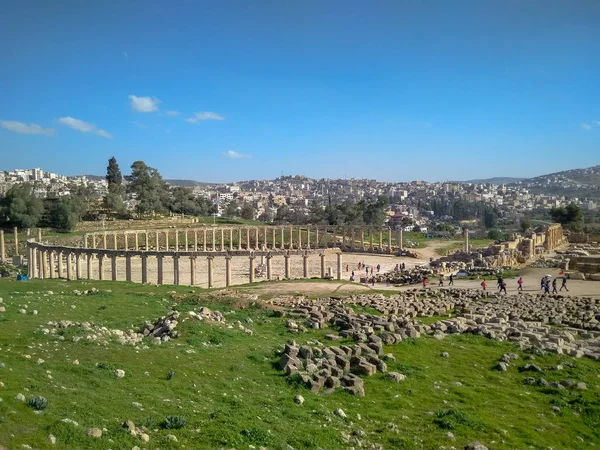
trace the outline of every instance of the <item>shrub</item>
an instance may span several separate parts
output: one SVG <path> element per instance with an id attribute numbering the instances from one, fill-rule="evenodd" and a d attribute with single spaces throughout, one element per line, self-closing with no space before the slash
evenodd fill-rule
<path id="1" fill-rule="evenodd" d="M 179 429 L 184 427 L 187 423 L 186 419 L 180 416 L 175 416 L 171 415 L 166 417 L 161 426 L 165 429 Z"/>
<path id="2" fill-rule="evenodd" d="M 35 396 L 30 398 L 27 402 L 28 406 L 38 411 L 42 411 L 48 407 L 48 401 L 45 397 L 39 396 Z"/>

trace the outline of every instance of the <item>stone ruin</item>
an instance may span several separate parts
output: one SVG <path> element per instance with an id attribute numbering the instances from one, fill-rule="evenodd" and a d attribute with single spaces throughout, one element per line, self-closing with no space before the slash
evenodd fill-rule
<path id="1" fill-rule="evenodd" d="M 356 343 L 351 346 L 325 346 L 316 340 L 312 345 L 297 347 L 294 342 L 282 348 L 279 366 L 288 376 L 295 376 L 313 392 L 326 391 L 341 388 L 355 395 L 364 395 L 364 385 L 359 377 L 387 372 L 383 346 L 401 342 L 406 339 L 430 335 L 437 339 L 444 339 L 447 334 L 472 333 L 493 339 L 513 342 L 523 349 L 534 348 L 558 354 L 591 358 L 600 362 L 600 301 L 589 297 L 526 294 L 502 296 L 488 292 L 457 289 L 422 292 L 415 289 L 388 297 L 381 295 L 364 295 L 344 297 L 334 297 L 312 300 L 304 298 L 282 297 L 266 301 L 274 306 L 288 308 L 291 316 L 301 323 L 289 329 L 297 333 L 300 329 L 332 327 L 332 333 L 325 336 L 331 340 L 350 338 Z M 380 314 L 354 313 L 353 305 L 377 309 Z M 418 317 L 445 316 L 431 325 L 420 324 Z M 389 374 L 390 378 L 400 382 L 404 378 L 403 374 Z M 448 311 L 455 311 L 454 317 Z"/>

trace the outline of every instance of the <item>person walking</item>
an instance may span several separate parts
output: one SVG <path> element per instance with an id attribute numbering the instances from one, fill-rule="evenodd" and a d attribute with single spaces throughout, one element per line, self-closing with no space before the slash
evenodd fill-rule
<path id="1" fill-rule="evenodd" d="M 557 288 L 557 280 L 555 277 L 552 282 L 552 294 L 554 294 L 558 293 Z"/>
<path id="2" fill-rule="evenodd" d="M 449 286 L 453 286 L 454 284 L 454 277 L 452 273 L 451 273 L 449 277 Z"/>
<path id="3" fill-rule="evenodd" d="M 481 282 L 481 284 L 483 291 L 486 291 L 487 283 L 485 279 Z"/>
<path id="4" fill-rule="evenodd" d="M 562 282 L 560 290 L 561 292 L 563 289 L 564 288 L 567 292 L 569 291 L 567 287 L 567 276 L 565 275 L 562 280 Z"/>
<path id="5" fill-rule="evenodd" d="M 503 282 L 503 281 L 502 277 L 498 277 L 497 284 L 497 288 L 499 292 L 501 290 L 501 286 Z"/>
<path id="6" fill-rule="evenodd" d="M 544 294 L 549 294 L 550 292 L 550 283 L 548 279 L 546 277 L 544 283 L 543 287 L 544 289 Z"/>
<path id="7" fill-rule="evenodd" d="M 390 287 L 390 280 L 389 276 L 386 280 L 386 286 L 389 287 Z"/>
<path id="8" fill-rule="evenodd" d="M 381 267 L 379 263 L 376 267 L 377 269 L 378 274 L 380 271 L 380 269 Z"/>
<path id="9" fill-rule="evenodd" d="M 349 270 L 349 265 L 346 265 L 346 272 L 350 271 Z"/>
<path id="10" fill-rule="evenodd" d="M 507 286 L 505 281 L 502 281 L 501 285 L 500 286 L 500 293 L 504 292 L 505 295 L 507 295 L 507 293 L 506 286 Z"/>
<path id="11" fill-rule="evenodd" d="M 520 291 L 523 291 L 523 280 L 521 276 L 518 281 L 518 289 L 516 290 Z"/>
<path id="12" fill-rule="evenodd" d="M 427 284 L 427 279 L 425 278 L 423 278 L 422 282 L 423 288 L 426 288 Z"/>
<path id="13" fill-rule="evenodd" d="M 540 290 L 543 290 L 545 286 L 546 279 L 545 275 L 541 280 L 541 285 Z"/>
<path id="14" fill-rule="evenodd" d="M 444 286 L 444 277 L 442 273 L 439 278 L 439 286 Z"/>

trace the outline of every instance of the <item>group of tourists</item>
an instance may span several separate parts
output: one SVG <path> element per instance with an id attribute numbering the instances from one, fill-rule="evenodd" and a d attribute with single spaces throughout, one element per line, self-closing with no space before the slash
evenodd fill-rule
<path id="1" fill-rule="evenodd" d="M 557 290 L 557 277 L 550 281 L 551 275 L 545 275 L 541 280 L 540 285 L 540 289 L 544 291 L 545 294 L 556 294 L 560 291 Z M 561 291 L 566 290 L 568 293 L 567 282 L 567 278 L 565 274 L 562 279 L 560 290 Z M 552 287 L 552 291 L 550 293 L 550 286 Z"/>

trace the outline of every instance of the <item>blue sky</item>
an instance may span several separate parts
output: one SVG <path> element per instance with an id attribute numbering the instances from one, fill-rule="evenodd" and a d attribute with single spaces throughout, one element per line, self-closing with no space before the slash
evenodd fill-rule
<path id="1" fill-rule="evenodd" d="M 0 17 L 1 66 L 0 73 L 0 169 L 39 167 L 64 174 L 104 174 L 108 158 L 115 156 L 126 174 L 132 162 L 140 159 L 159 170 L 165 178 L 186 178 L 204 181 L 227 181 L 276 177 L 283 174 L 302 174 L 313 177 L 365 177 L 391 181 L 465 179 L 493 176 L 529 176 L 600 163 L 600 1 L 584 0 L 366 2 L 352 1 L 132 1 L 28 0 L 4 3 Z"/>

